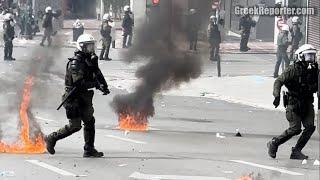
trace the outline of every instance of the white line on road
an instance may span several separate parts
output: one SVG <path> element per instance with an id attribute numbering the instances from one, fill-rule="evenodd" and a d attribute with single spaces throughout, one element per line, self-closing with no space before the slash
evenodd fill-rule
<path id="1" fill-rule="evenodd" d="M 217 177 L 199 176 L 189 176 L 171 175 L 163 175 L 149 174 L 145 174 L 137 172 L 135 172 L 129 176 L 129 178 L 145 180 L 196 180 L 228 180 L 227 178 L 221 177 Z"/>
<path id="2" fill-rule="evenodd" d="M 270 166 L 262 165 L 254 163 L 244 161 L 240 160 L 231 160 L 229 161 L 234 162 L 248 165 L 261 168 L 270 170 L 275 171 L 277 171 L 283 173 L 291 175 L 299 176 L 303 176 L 304 174 L 296 172 L 290 171 L 283 169 L 278 168 Z"/>
<path id="3" fill-rule="evenodd" d="M 57 122 L 54 120 L 45 118 L 37 116 L 35 116 L 35 118 L 41 120 L 51 122 Z"/>
<path id="4" fill-rule="evenodd" d="M 87 175 L 77 175 L 61 169 L 50 165 L 43 162 L 41 162 L 38 160 L 25 160 L 28 162 L 39 166 L 45 168 L 61 175 L 66 176 L 80 177 L 84 177 Z"/>
<path id="5" fill-rule="evenodd" d="M 147 142 L 139 141 L 127 138 L 124 138 L 112 135 L 106 135 L 106 137 L 112 138 L 120 140 L 134 143 L 139 144 L 147 144 Z"/>

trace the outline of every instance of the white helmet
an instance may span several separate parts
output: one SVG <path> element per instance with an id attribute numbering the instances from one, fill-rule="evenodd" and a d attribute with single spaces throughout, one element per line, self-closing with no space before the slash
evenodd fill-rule
<path id="1" fill-rule="evenodd" d="M 294 16 L 292 19 L 292 23 L 297 23 L 299 21 L 299 17 L 298 16 Z"/>
<path id="2" fill-rule="evenodd" d="M 9 21 L 13 19 L 13 15 L 10 13 L 6 13 L 4 17 L 4 21 Z"/>
<path id="3" fill-rule="evenodd" d="M 283 24 L 281 30 L 284 31 L 289 31 L 289 26 L 287 24 Z"/>
<path id="4" fill-rule="evenodd" d="M 309 44 L 306 44 L 302 45 L 297 51 L 296 49 L 295 55 L 297 59 L 298 60 L 300 61 L 315 62 L 316 58 L 316 55 L 317 51 L 315 47 Z"/>
<path id="5" fill-rule="evenodd" d="M 110 14 L 104 14 L 102 19 L 105 20 L 110 20 L 111 18 Z"/>
<path id="6" fill-rule="evenodd" d="M 52 9 L 49 5 L 47 8 L 46 6 L 45 13 L 50 13 L 48 12 L 53 10 Z"/>
<path id="7" fill-rule="evenodd" d="M 125 7 L 124 5 L 124 10 L 125 12 L 130 11 L 130 7 L 131 6 L 127 5 Z"/>
<path id="8" fill-rule="evenodd" d="M 87 53 L 94 53 L 95 47 L 95 40 L 93 36 L 89 34 L 83 34 L 80 36 L 79 37 L 77 41 L 77 49 L 80 51 Z"/>
<path id="9" fill-rule="evenodd" d="M 191 14 L 197 13 L 196 12 L 196 10 L 195 9 L 191 9 L 189 10 Z"/>

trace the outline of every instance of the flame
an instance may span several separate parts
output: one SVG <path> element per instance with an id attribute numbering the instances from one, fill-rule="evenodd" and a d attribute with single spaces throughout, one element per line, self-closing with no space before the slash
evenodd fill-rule
<path id="1" fill-rule="evenodd" d="M 121 130 L 138 131 L 147 131 L 148 127 L 148 123 L 147 116 L 143 113 L 133 113 L 130 111 L 126 113 L 120 113 L 119 116 L 119 127 Z"/>
<path id="2" fill-rule="evenodd" d="M 20 109 L 19 113 L 21 122 L 21 127 L 19 139 L 18 141 L 14 143 L 9 145 L 4 143 L 0 141 L 0 153 L 44 153 L 45 151 L 45 143 L 43 137 L 41 133 L 36 137 L 34 141 L 30 138 L 29 119 L 28 114 L 29 106 L 31 99 L 31 93 L 34 77 L 30 76 L 26 79 L 25 83 L 22 96 L 22 101 L 20 105 Z"/>
<path id="3" fill-rule="evenodd" d="M 243 176 L 237 179 L 238 180 L 253 180 L 251 176 L 245 175 L 247 176 Z"/>

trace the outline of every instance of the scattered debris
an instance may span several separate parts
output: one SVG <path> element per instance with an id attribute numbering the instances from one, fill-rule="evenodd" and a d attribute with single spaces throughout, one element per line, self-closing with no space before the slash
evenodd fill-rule
<path id="1" fill-rule="evenodd" d="M 124 167 L 128 165 L 129 164 L 121 164 L 117 166 L 121 167 Z"/>
<path id="2" fill-rule="evenodd" d="M 320 166 L 320 163 L 318 159 L 316 159 L 313 164 L 315 166 Z"/>
<path id="3" fill-rule="evenodd" d="M 227 137 L 220 134 L 220 133 L 216 133 L 216 137 L 219 138 L 224 138 Z"/>
<path id="4" fill-rule="evenodd" d="M 73 166 L 76 167 L 78 165 L 74 164 Z"/>
<path id="5" fill-rule="evenodd" d="M 165 104 L 162 104 L 161 107 L 165 107 Z"/>
<path id="6" fill-rule="evenodd" d="M 307 160 L 305 158 L 302 162 L 303 166 L 305 164 L 307 164 Z"/>
<path id="7" fill-rule="evenodd" d="M 211 102 L 207 101 L 206 104 L 211 104 Z"/>
<path id="8" fill-rule="evenodd" d="M 238 137 L 242 137 L 242 136 L 238 128 L 236 130 L 236 135 L 234 136 Z"/>

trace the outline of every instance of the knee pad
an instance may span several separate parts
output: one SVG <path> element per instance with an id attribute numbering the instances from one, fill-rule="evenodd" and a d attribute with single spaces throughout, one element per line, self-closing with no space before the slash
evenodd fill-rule
<path id="1" fill-rule="evenodd" d="M 93 116 L 92 119 L 89 121 L 84 123 L 84 129 L 87 130 L 91 130 L 95 128 L 95 119 Z"/>
<path id="2" fill-rule="evenodd" d="M 67 129 L 71 132 L 74 133 L 80 131 L 82 127 L 80 126 L 73 126 L 67 125 L 66 128 Z"/>

